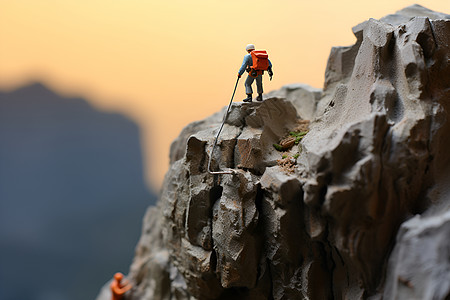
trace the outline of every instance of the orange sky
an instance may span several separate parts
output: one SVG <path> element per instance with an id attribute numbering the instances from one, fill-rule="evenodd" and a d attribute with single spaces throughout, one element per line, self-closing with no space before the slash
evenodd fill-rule
<path id="1" fill-rule="evenodd" d="M 322 87 L 325 66 L 331 46 L 348 46 L 354 43 L 351 27 L 371 17 L 379 18 L 414 3 L 410 1 L 393 0 L 361 1 L 348 0 L 304 1 L 282 0 L 278 1 L 206 0 L 90 0 L 0 0 L 0 89 L 11 89 L 31 81 L 41 81 L 62 94 L 88 97 L 97 108 L 124 113 L 140 124 L 147 178 L 149 185 L 158 189 L 168 166 L 168 155 L 170 143 L 188 123 L 206 117 L 228 104 L 235 83 L 237 70 L 242 62 L 246 44 L 254 43 L 257 48 L 267 49 L 272 62 L 275 75 L 273 81 L 264 80 L 265 91 L 270 91 L 288 83 L 301 82 L 317 87 Z M 430 0 L 420 2 L 424 7 L 450 14 L 450 0 Z M 234 99 L 240 101 L 245 95 L 242 79 Z"/>

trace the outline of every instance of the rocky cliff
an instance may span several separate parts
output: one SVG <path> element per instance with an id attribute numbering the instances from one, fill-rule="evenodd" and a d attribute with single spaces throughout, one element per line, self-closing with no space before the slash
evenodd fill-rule
<path id="1" fill-rule="evenodd" d="M 303 85 L 290 85 L 269 94 L 263 103 L 234 103 L 215 152 L 210 152 L 224 111 L 186 127 L 171 146 L 171 162 L 157 207 L 149 208 L 144 221 L 143 231 L 129 275 L 135 286 L 127 299 L 367 299 L 449 299 L 450 293 L 450 142 L 448 136 L 450 132 L 450 16 L 414 5 L 379 20 L 371 19 L 352 28 L 357 40 L 353 46 L 333 48 L 329 57 L 323 91 Z M 232 168 L 235 174 L 211 176 L 206 170 L 210 154 L 214 170 Z M 106 290 L 98 299 L 107 299 Z"/>

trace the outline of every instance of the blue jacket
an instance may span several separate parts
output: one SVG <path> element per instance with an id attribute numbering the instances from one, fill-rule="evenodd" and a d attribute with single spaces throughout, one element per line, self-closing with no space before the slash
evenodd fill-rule
<path id="1" fill-rule="evenodd" d="M 238 72 L 240 76 L 241 75 L 246 71 L 247 66 L 251 67 L 253 63 L 252 59 L 251 54 L 246 54 L 248 55 L 245 55 L 242 65 Z M 269 58 L 269 66 L 272 67 L 272 64 Z"/>

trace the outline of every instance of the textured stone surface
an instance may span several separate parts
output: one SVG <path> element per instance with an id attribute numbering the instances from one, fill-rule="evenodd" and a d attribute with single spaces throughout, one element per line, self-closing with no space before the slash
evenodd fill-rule
<path id="1" fill-rule="evenodd" d="M 419 6 L 412 6 L 380 20 L 371 19 L 352 28 L 357 40 L 354 46 L 333 48 L 327 66 L 324 90 L 320 91 L 301 85 L 290 85 L 272 93 L 261 103 L 234 103 L 218 147 L 212 158 L 214 170 L 228 168 L 236 170 L 234 175 L 211 176 L 206 169 L 215 134 L 221 119 L 218 115 L 188 126 L 171 148 L 172 163 L 166 176 L 158 207 L 150 211 L 130 274 L 136 286 L 129 299 L 145 299 L 144 295 L 165 299 L 347 299 L 375 298 L 398 299 L 449 299 L 449 237 L 450 181 L 450 124 L 448 117 L 450 106 L 450 21 L 447 15 L 431 12 Z M 273 148 L 305 116 L 311 119 L 310 130 L 297 147 L 284 154 Z M 295 154 L 293 169 L 286 169 L 278 162 L 283 156 Z M 168 278 L 157 290 L 153 282 L 162 282 L 162 278 Z"/>
<path id="2" fill-rule="evenodd" d="M 444 213 L 431 216 L 417 216 L 404 223 L 401 227 L 398 234 L 396 246 L 391 256 L 389 265 L 388 274 L 384 296 L 387 299 L 448 299 L 450 291 L 450 247 L 449 243 L 450 231 L 450 210 L 447 209 Z"/>
<path id="3" fill-rule="evenodd" d="M 266 98 L 275 97 L 284 98 L 292 103 L 296 108 L 300 118 L 308 120 L 312 120 L 315 117 L 318 101 L 322 98 L 323 94 L 322 89 L 314 88 L 305 84 L 290 84 L 284 86 L 279 90 L 273 91 L 267 94 Z"/>
<path id="4" fill-rule="evenodd" d="M 257 285 L 263 240 L 256 199 L 262 197 L 257 178 L 267 167 L 275 165 L 279 154 L 272 145 L 292 127 L 296 125 L 297 115 L 292 103 L 276 98 L 270 98 L 261 103 L 243 104 L 238 103 L 233 105 L 218 147 L 213 156 L 212 168 L 232 168 L 237 170 L 237 175 L 220 177 L 209 175 L 206 171 L 208 161 L 218 123 L 208 129 L 195 133 L 188 138 L 185 157 L 173 163 L 167 175 L 161 197 L 161 211 L 164 217 L 163 230 L 165 241 L 173 263 L 186 280 L 189 293 L 196 297 L 215 298 L 227 295 L 244 293 L 251 289 L 257 289 Z"/>

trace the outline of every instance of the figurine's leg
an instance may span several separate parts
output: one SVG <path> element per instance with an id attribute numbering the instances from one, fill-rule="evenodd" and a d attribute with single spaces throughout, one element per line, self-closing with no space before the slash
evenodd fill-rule
<path id="1" fill-rule="evenodd" d="M 248 76 L 245 82 L 245 88 L 247 96 L 248 97 L 243 100 L 245 102 L 252 102 L 252 95 L 253 93 L 252 86 L 251 86 L 254 80 L 254 78 L 250 76 Z"/>
<path id="2" fill-rule="evenodd" d="M 255 78 L 254 78 L 249 75 L 248 77 L 247 75 L 247 78 L 245 82 L 245 86 L 246 94 L 251 94 L 253 93 L 252 86 L 251 86 Z"/>
<path id="3" fill-rule="evenodd" d="M 263 90 L 262 79 L 262 75 L 258 75 L 256 78 L 257 91 L 259 95 L 257 96 L 256 100 L 258 101 L 262 101 L 263 99 Z"/>

